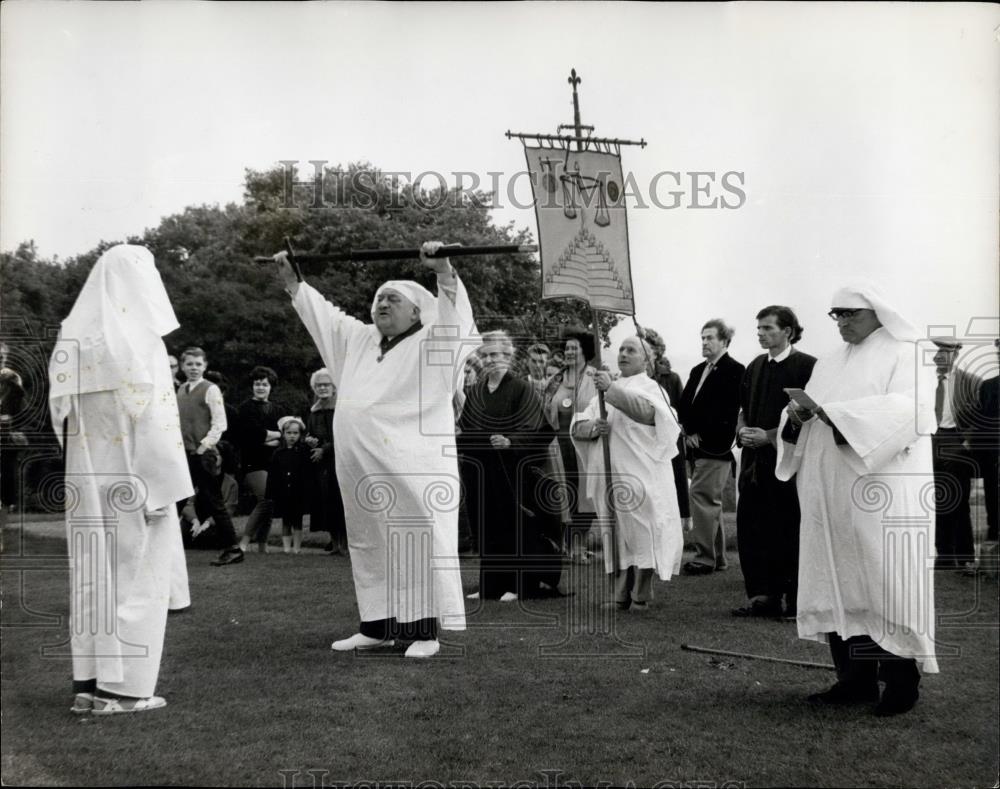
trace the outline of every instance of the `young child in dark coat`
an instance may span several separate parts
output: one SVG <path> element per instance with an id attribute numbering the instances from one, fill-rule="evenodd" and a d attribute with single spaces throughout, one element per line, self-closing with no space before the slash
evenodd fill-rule
<path id="1" fill-rule="evenodd" d="M 278 420 L 278 427 L 281 434 L 281 444 L 271 457 L 266 485 L 265 500 L 271 504 L 273 515 L 282 518 L 282 540 L 284 553 L 299 554 L 301 549 L 303 516 L 308 496 L 308 486 L 313 474 L 309 451 L 302 439 L 305 434 L 305 423 L 297 416 L 285 416 Z"/>

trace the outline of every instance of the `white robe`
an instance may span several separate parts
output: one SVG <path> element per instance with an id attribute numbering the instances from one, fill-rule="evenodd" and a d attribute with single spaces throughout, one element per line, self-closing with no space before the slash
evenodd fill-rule
<path id="1" fill-rule="evenodd" d="M 680 428 L 665 394 L 656 382 L 643 373 L 618 379 L 614 384 L 650 403 L 655 410 L 654 425 L 643 425 L 608 403 L 607 407 L 612 478 L 612 491 L 616 505 L 616 521 L 615 532 L 618 550 L 618 570 L 632 566 L 642 569 L 653 568 L 661 580 L 667 580 L 680 569 L 683 547 L 683 531 L 674 484 L 664 484 L 664 469 L 670 470 L 670 461 L 676 455 Z M 574 444 L 584 461 L 587 494 L 595 504 L 602 519 L 607 517 L 602 440 L 586 440 L 573 437 Z M 585 411 L 576 415 L 573 424 L 600 418 L 598 398 L 594 397 Z M 615 570 L 610 550 L 604 549 L 605 567 L 609 574 Z M 603 543 L 609 538 L 606 525 Z"/>
<path id="2" fill-rule="evenodd" d="M 180 429 L 178 410 L 166 350 L 160 335 L 177 325 L 150 253 L 143 248 L 121 245 L 107 251 L 95 265 L 70 314 L 63 323 L 50 364 L 50 404 L 55 432 L 62 441 L 65 418 L 65 508 L 71 576 L 70 634 L 74 680 L 96 679 L 99 689 L 134 697 L 153 696 L 159 671 L 171 585 L 171 570 L 184 552 L 173 503 L 193 494 Z M 187 599 L 186 576 L 174 589 L 180 601 Z"/>
<path id="3" fill-rule="evenodd" d="M 465 616 L 457 544 L 459 484 L 455 447 L 453 396 L 461 384 L 465 356 L 479 344 L 470 303 L 463 284 L 457 278 L 453 294 L 439 296 L 436 319 L 393 347 L 379 363 L 381 333 L 373 326 L 346 315 L 305 282 L 300 285 L 292 303 L 314 341 L 339 393 L 333 427 L 336 438 L 336 469 L 344 504 L 352 568 L 361 622 L 393 618 L 403 623 L 437 617 L 442 629 L 464 630 Z"/>
<path id="4" fill-rule="evenodd" d="M 856 345 L 848 344 L 817 362 L 806 391 L 822 408 L 850 445 L 836 446 L 832 429 L 815 417 L 803 426 L 796 444 L 779 441 L 776 477 L 786 481 L 795 476 L 801 510 L 798 608 L 799 637 L 826 642 L 828 633 L 837 632 L 843 639 L 866 634 L 892 654 L 915 658 L 926 672 L 935 673 L 933 569 L 934 551 L 934 503 L 931 434 L 935 430 L 933 366 L 926 365 L 920 344 L 897 340 L 883 327 Z M 783 416 L 778 435 L 789 417 Z"/>
<path id="5" fill-rule="evenodd" d="M 69 415 L 66 447 L 67 541 L 71 567 L 70 629 L 74 679 L 97 679 L 98 688 L 127 696 L 146 697 L 154 694 L 160 665 L 175 560 L 183 561 L 183 547 L 172 500 L 192 495 L 186 466 L 177 469 L 178 486 L 164 499 L 150 499 L 158 492 L 137 461 L 142 452 L 144 429 L 137 430 L 114 392 L 94 392 L 75 397 Z M 185 585 L 174 586 L 176 591 L 190 602 Z M 164 351 L 165 371 L 170 372 Z M 180 458 L 185 459 L 181 443 Z"/>

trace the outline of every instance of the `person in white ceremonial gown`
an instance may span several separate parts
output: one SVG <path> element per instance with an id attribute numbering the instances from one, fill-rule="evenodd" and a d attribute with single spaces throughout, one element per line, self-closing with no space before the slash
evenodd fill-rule
<path id="1" fill-rule="evenodd" d="M 168 358 L 162 337 L 179 327 L 151 254 L 145 247 L 118 245 L 104 252 L 91 271 L 68 317 L 63 322 L 50 363 L 50 408 L 54 429 L 65 450 L 66 519 L 71 578 L 70 630 L 75 700 L 71 711 L 97 715 L 152 710 L 166 705 L 164 699 L 155 695 L 170 601 L 178 608 L 189 603 L 186 578 L 172 577 L 172 569 L 183 562 L 183 550 L 174 505 L 193 493 L 180 431 L 178 410 Z"/>
<path id="2" fill-rule="evenodd" d="M 468 295 L 447 258 L 429 258 L 442 244 L 429 241 L 422 246 L 422 263 L 437 274 L 438 298 L 413 281 L 388 281 L 377 290 L 371 309 L 374 326 L 347 315 L 298 277 L 283 252 L 275 257 L 293 305 L 313 339 L 337 389 L 338 403 L 333 426 L 336 444 L 336 470 L 343 497 L 350 556 L 360 618 L 359 633 L 331 644 L 336 652 L 392 645 L 396 640 L 411 641 L 406 657 L 430 657 L 440 650 L 436 629 L 464 630 L 465 616 L 457 546 L 459 483 L 455 447 L 453 396 L 461 385 L 464 358 L 480 344 Z"/>
<path id="3" fill-rule="evenodd" d="M 828 642 L 839 679 L 829 690 L 809 696 L 811 703 L 827 705 L 875 703 L 878 716 L 907 712 L 917 702 L 920 671 L 936 673 L 933 582 L 934 506 L 931 436 L 936 427 L 934 408 L 934 367 L 914 328 L 889 305 L 874 284 L 860 283 L 836 291 L 829 314 L 837 323 L 844 345 L 818 361 L 805 390 L 813 404 L 791 402 L 781 418 L 776 476 L 783 481 L 795 476 L 801 511 L 797 627 L 801 638 Z M 886 683 L 880 698 L 879 679 Z"/>
<path id="4" fill-rule="evenodd" d="M 619 378 L 615 381 L 605 369 L 594 374 L 596 388 L 606 394 L 607 420 L 601 419 L 597 397 L 593 398 L 585 411 L 575 415 L 570 434 L 585 463 L 587 494 L 596 505 L 601 519 L 607 518 L 603 448 L 599 437 L 609 434 L 613 497 L 616 502 L 615 527 L 618 563 L 614 566 L 605 525 L 603 539 L 606 572 L 612 574 L 617 606 L 622 609 L 645 610 L 652 597 L 653 572 L 662 580 L 668 580 L 680 570 L 683 547 L 683 528 L 674 486 L 663 484 L 663 471 L 678 452 L 678 440 L 681 430 L 667 396 L 658 383 L 647 375 L 653 356 L 650 346 L 638 337 L 629 337 L 622 342 L 618 355 Z"/>

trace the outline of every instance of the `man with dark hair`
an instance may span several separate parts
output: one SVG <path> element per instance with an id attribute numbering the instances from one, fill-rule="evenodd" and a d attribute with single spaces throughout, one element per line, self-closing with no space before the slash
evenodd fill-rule
<path id="1" fill-rule="evenodd" d="M 794 312 L 788 307 L 774 305 L 763 308 L 756 316 L 758 341 L 766 352 L 753 360 L 747 368 L 740 387 L 740 413 L 736 442 L 742 448 L 737 515 L 738 548 L 749 604 L 732 610 L 737 617 L 781 616 L 783 596 L 785 617 L 795 618 L 796 609 L 800 509 L 794 481 L 778 481 L 775 476 L 778 437 L 777 430 L 781 415 L 790 400 L 784 388 L 805 388 L 817 359 L 793 348 L 802 336 L 802 329 Z"/>
<path id="2" fill-rule="evenodd" d="M 543 392 L 547 381 L 545 370 L 550 353 L 548 346 L 542 343 L 534 343 L 526 350 L 528 373 L 526 378 L 535 388 L 540 395 Z"/>
<path id="3" fill-rule="evenodd" d="M 695 558 L 683 566 L 685 574 L 698 575 L 728 568 L 725 552 L 725 536 L 722 518 L 722 496 L 733 460 L 731 449 L 735 436 L 739 406 L 739 389 L 745 367 L 728 356 L 728 347 L 734 332 L 722 319 L 712 319 L 704 325 L 701 332 L 702 354 L 706 361 L 693 368 L 681 397 L 678 410 L 683 428 L 692 475 L 689 493 L 693 528 L 690 538 L 695 547 Z"/>
<path id="4" fill-rule="evenodd" d="M 936 337 L 931 339 L 937 348 L 934 358 L 937 375 L 937 385 L 935 393 L 935 411 L 938 427 L 933 437 L 936 523 L 935 538 L 938 566 L 947 568 L 960 566 L 973 573 L 975 566 L 975 550 L 970 509 L 971 482 L 976 472 L 975 462 L 969 448 L 978 380 L 955 367 L 955 360 L 963 345 L 953 337 Z"/>

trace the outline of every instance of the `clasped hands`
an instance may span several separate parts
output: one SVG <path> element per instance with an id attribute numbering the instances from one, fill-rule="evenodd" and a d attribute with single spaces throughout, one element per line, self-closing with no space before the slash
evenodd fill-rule
<path id="1" fill-rule="evenodd" d="M 490 444 L 495 449 L 507 449 L 511 447 L 512 443 L 508 438 L 500 434 L 495 434 L 490 436 Z"/>
<path id="2" fill-rule="evenodd" d="M 742 427 L 738 434 L 739 442 L 742 447 L 749 448 L 758 448 L 770 443 L 767 432 L 761 428 L 755 427 Z"/>

